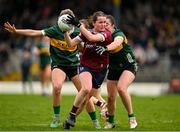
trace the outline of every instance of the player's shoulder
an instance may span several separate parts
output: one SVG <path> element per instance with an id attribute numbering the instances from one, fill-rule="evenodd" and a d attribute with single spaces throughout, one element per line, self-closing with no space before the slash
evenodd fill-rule
<path id="1" fill-rule="evenodd" d="M 58 30 L 58 26 L 56 24 L 52 26 L 49 26 L 49 27 L 42 29 L 45 30 Z"/>
<path id="2" fill-rule="evenodd" d="M 49 32 L 61 32 L 61 31 L 58 26 L 57 24 L 52 26 L 51 26 L 44 29 L 43 29 L 46 33 Z"/>
<path id="3" fill-rule="evenodd" d="M 100 33 L 102 34 L 106 37 L 111 37 L 111 33 L 112 34 L 109 30 L 106 29 Z"/>
<path id="4" fill-rule="evenodd" d="M 120 29 L 118 29 L 116 28 L 113 33 L 119 33 L 124 34 L 122 30 Z"/>
<path id="5" fill-rule="evenodd" d="M 118 29 L 115 29 L 113 33 L 111 34 L 114 36 L 123 36 L 124 38 L 125 35 L 122 30 Z"/>

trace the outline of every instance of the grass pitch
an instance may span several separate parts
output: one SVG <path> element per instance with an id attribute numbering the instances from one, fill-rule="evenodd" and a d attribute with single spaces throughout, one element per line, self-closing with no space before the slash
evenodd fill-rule
<path id="1" fill-rule="evenodd" d="M 62 123 L 66 118 L 71 107 L 75 96 L 62 96 L 61 114 L 60 123 L 60 127 L 56 129 L 52 129 L 48 126 L 52 120 L 53 115 L 52 104 L 52 96 L 45 97 L 38 95 L 10 95 L 0 94 L 0 131 L 65 131 L 62 127 Z M 180 130 L 180 95 L 163 95 L 165 96 L 153 97 L 142 97 L 132 96 L 133 105 L 134 107 L 134 111 L 136 115 L 138 123 L 138 127 L 134 130 L 139 131 L 171 131 Z M 119 96 L 117 99 L 117 108 L 115 117 L 116 127 L 110 131 L 129 131 L 129 129 L 127 114 L 124 107 L 121 102 Z M 86 112 L 87 111 L 83 111 L 77 119 L 76 126 L 70 129 L 73 131 L 97 131 L 93 127 L 90 118 Z M 106 121 L 100 120 L 102 127 L 105 122 Z M 99 110 L 97 107 L 97 114 L 99 119 Z M 105 131 L 102 129 L 98 131 Z"/>

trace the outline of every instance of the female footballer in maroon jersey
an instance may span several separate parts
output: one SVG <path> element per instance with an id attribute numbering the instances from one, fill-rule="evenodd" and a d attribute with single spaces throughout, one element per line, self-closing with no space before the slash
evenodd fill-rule
<path id="1" fill-rule="evenodd" d="M 79 73 L 80 79 L 82 86 L 81 90 L 80 90 L 75 99 L 74 102 L 71 112 L 70 111 L 68 119 L 64 122 L 63 126 L 65 129 L 69 129 L 71 125 L 73 127 L 75 124 L 75 118 L 78 110 L 84 100 L 88 97 L 88 98 L 95 94 L 100 87 L 105 77 L 107 69 L 108 61 L 108 53 L 104 52 L 101 56 L 96 51 L 96 46 L 105 46 L 112 42 L 111 32 L 107 30 L 106 31 L 105 25 L 106 27 L 106 16 L 103 12 L 99 11 L 94 13 L 92 17 L 93 23 L 93 27 L 91 30 L 87 30 L 83 23 L 79 23 L 79 22 L 75 17 L 71 16 L 70 15 L 69 20 L 66 21 L 69 22 L 69 23 L 79 27 L 81 32 L 80 35 L 72 39 L 70 37 L 66 31 L 65 36 L 65 38 L 69 46 L 72 46 L 77 45 L 82 43 L 80 42 L 84 42 L 84 49 L 81 57 L 79 69 Z M 98 130 L 99 129 L 101 128 L 98 121 L 94 119 L 94 123 L 98 124 L 97 125 Z"/>

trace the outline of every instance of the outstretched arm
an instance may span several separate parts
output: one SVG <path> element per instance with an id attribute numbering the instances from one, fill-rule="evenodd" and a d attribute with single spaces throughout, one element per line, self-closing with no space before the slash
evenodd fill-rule
<path id="1" fill-rule="evenodd" d="M 31 36 L 42 36 L 43 35 L 41 31 L 42 30 L 38 30 L 26 29 L 16 29 L 15 25 L 13 24 L 12 26 L 9 22 L 5 22 L 7 23 L 4 23 L 4 29 L 11 33 L 20 35 Z"/>

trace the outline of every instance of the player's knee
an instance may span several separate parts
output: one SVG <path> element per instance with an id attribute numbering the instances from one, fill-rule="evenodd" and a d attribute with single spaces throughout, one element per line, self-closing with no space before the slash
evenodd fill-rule
<path id="1" fill-rule="evenodd" d="M 62 86 L 62 84 L 57 83 L 53 85 L 54 92 L 55 94 L 59 94 L 61 90 Z"/>
<path id="2" fill-rule="evenodd" d="M 116 97 L 114 96 L 108 96 L 108 102 L 115 102 L 116 101 Z"/>
<path id="3" fill-rule="evenodd" d="M 123 86 L 117 86 L 118 91 L 119 93 L 123 93 L 127 91 L 125 87 Z"/>
<path id="4" fill-rule="evenodd" d="M 86 88 L 83 88 L 82 91 L 85 95 L 89 94 L 91 90 Z"/>

